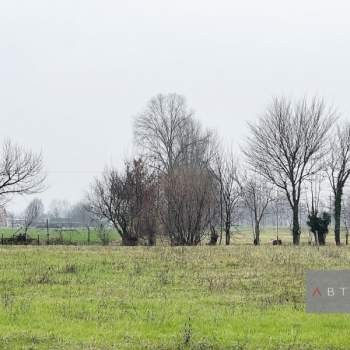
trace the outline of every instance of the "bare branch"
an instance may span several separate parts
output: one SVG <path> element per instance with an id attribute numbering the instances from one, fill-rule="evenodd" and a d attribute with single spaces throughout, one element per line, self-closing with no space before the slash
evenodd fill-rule
<path id="1" fill-rule="evenodd" d="M 0 156 L 0 197 L 7 198 L 8 195 L 19 194 L 30 194 L 37 193 L 43 190 L 46 177 L 43 173 L 43 163 L 41 154 L 36 154 L 21 147 L 13 144 L 9 141 L 4 143 Z"/>

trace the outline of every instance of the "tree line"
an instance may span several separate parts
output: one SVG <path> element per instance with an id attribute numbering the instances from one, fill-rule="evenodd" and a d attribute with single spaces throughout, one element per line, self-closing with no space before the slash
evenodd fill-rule
<path id="1" fill-rule="evenodd" d="M 332 214 L 334 218 L 334 238 L 337 245 L 341 244 L 341 218 L 344 212 L 344 192 L 350 173 L 350 122 L 340 122 L 337 111 L 318 98 L 294 100 L 276 96 L 256 121 L 248 124 L 248 134 L 239 154 L 225 148 L 215 131 L 204 127 L 187 104 L 185 97 L 177 94 L 159 94 L 151 99 L 142 112 L 134 118 L 134 142 L 139 154 L 133 159 L 127 160 L 122 168 L 106 167 L 101 176 L 96 177 L 92 183 L 85 201 L 76 211 L 84 216 L 84 221 L 103 220 L 112 224 L 121 237 L 123 245 L 136 245 L 143 241 L 153 246 L 158 238 L 165 239 L 172 245 L 196 245 L 204 241 L 213 245 L 220 243 L 230 244 L 232 228 L 244 209 L 249 215 L 252 225 L 254 244 L 260 245 L 261 223 L 268 210 L 278 210 L 281 205 L 287 204 L 290 210 L 292 238 L 295 245 L 299 245 L 301 236 L 300 208 L 305 201 L 308 209 L 308 224 L 317 244 L 324 244 Z M 2 148 L 0 171 L 0 198 L 6 201 L 14 194 L 31 194 L 43 190 L 45 178 L 41 156 L 7 141 Z M 322 211 L 321 189 L 325 186 L 326 180 L 333 194 L 330 212 Z M 25 212 L 27 228 L 43 208 L 39 201 L 32 201 Z M 343 222 L 347 230 L 347 219 Z"/>
<path id="2" fill-rule="evenodd" d="M 134 141 L 139 151 L 138 157 L 125 163 L 124 169 L 106 168 L 102 176 L 95 179 L 88 194 L 88 210 L 95 215 L 110 221 L 121 236 L 123 245 L 136 245 L 141 240 L 146 240 L 151 245 L 155 244 L 156 237 L 166 238 L 172 245 L 198 245 L 209 234 L 208 244 L 222 243 L 230 244 L 232 227 L 243 204 L 250 214 L 253 225 L 254 244 L 260 244 L 261 222 L 268 207 L 285 200 L 289 205 L 292 219 L 291 229 L 294 245 L 300 244 L 301 229 L 299 212 L 302 198 L 310 184 L 314 186 L 316 177 L 327 178 L 333 193 L 333 208 L 335 224 L 335 242 L 339 246 L 343 193 L 350 171 L 350 123 L 338 123 L 338 116 L 335 109 L 327 106 L 323 100 L 317 98 L 294 101 L 283 97 L 275 98 L 256 122 L 249 124 L 249 134 L 239 156 L 225 149 L 215 131 L 204 128 L 189 108 L 184 97 L 177 94 L 159 95 L 151 99 L 145 108 L 134 120 Z M 313 196 L 312 203 L 313 211 L 309 211 L 309 221 L 321 223 L 325 214 L 320 212 Z M 313 225 L 311 229 L 320 245 L 324 243 L 318 238 L 327 233 Z"/>

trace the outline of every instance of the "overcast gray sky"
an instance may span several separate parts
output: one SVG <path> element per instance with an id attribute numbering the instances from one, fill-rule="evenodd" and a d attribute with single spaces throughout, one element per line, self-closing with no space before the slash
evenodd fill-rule
<path id="1" fill-rule="evenodd" d="M 350 80 L 350 26 L 349 22 L 350 4 L 346 1 L 299 0 L 289 1 L 257 0 L 253 1 L 157 0 L 138 1 L 70 0 L 1 0 L 0 5 L 0 139 L 10 138 L 37 151 L 42 150 L 48 175 L 48 190 L 40 195 L 47 206 L 53 198 L 66 199 L 72 202 L 80 199 L 94 176 L 101 172 L 106 164 L 119 164 L 132 150 L 132 117 L 143 109 L 148 99 L 158 93 L 176 92 L 184 95 L 204 125 L 217 128 L 220 135 L 228 142 L 240 143 L 246 131 L 246 121 L 255 119 L 274 95 L 284 94 L 293 97 L 317 94 L 336 106 L 347 117 L 350 112 L 349 84 Z M 10 208 L 23 208 L 31 197 L 21 197 L 12 202 Z"/>

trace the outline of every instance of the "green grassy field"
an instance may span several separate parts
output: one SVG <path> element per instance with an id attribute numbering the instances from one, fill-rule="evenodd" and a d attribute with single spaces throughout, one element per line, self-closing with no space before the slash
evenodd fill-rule
<path id="1" fill-rule="evenodd" d="M 348 268 L 350 263 L 350 251 L 348 247 L 327 246 L 319 249 L 309 246 L 294 247 L 290 246 L 273 247 L 266 244 L 259 247 L 243 244 L 238 244 L 227 247 L 221 246 L 179 247 L 175 248 L 159 246 L 155 247 L 47 246 L 0 246 L 0 349 L 350 349 L 350 315 L 330 314 L 306 314 L 304 310 L 304 271 L 308 268 Z"/>

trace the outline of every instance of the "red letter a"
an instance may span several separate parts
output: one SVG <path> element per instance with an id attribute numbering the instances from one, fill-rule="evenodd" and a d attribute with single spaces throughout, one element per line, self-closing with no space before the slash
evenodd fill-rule
<path id="1" fill-rule="evenodd" d="M 317 295 L 320 296 L 321 296 L 321 293 L 319 288 L 317 288 L 319 287 L 315 288 L 312 294 L 313 297 Z"/>

